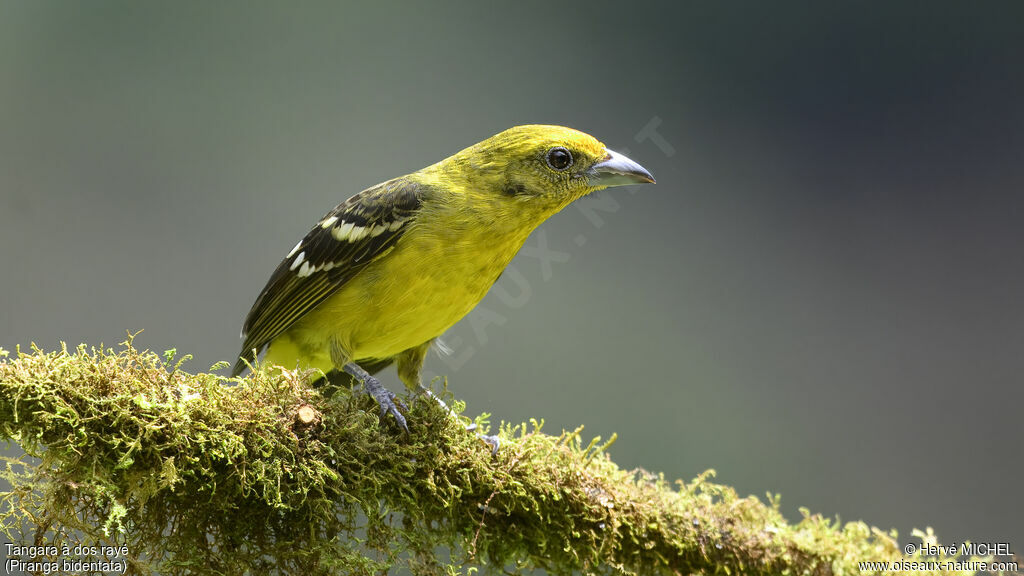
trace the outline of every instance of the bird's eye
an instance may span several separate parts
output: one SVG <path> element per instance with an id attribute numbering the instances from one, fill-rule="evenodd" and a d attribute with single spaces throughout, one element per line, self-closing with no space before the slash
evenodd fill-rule
<path id="1" fill-rule="evenodd" d="M 551 168 L 557 171 L 563 171 L 571 166 L 573 162 L 572 154 L 565 147 L 554 147 L 547 152 L 546 161 Z"/>

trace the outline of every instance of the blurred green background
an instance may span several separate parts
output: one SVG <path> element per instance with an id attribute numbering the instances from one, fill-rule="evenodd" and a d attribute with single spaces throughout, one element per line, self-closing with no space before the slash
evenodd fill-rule
<path id="1" fill-rule="evenodd" d="M 194 353 L 193 371 L 235 357 L 241 321 L 273 268 L 325 211 L 368 185 L 418 169 L 514 124 L 554 122 L 587 131 L 651 169 L 659 184 L 612 191 L 568 209 L 543 226 L 481 306 L 447 335 L 455 354 L 427 361 L 475 414 L 486 411 L 501 420 L 545 419 L 550 432 L 586 424 L 585 435 L 621 435 L 611 452 L 617 462 L 688 480 L 708 468 L 743 494 L 781 493 L 788 517 L 799 518 L 797 508 L 899 530 L 904 543 L 912 527 L 933 526 L 943 541 L 1008 541 L 1024 552 L 1020 415 L 1024 366 L 1024 5 L 1017 2 L 775 3 L 388 3 L 28 2 L 4 1 L 0 14 L 0 346 L 119 343 L 127 330 L 145 329 L 138 346 Z"/>

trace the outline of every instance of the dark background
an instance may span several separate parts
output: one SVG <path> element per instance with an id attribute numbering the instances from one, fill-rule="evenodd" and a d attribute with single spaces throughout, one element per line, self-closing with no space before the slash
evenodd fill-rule
<path id="1" fill-rule="evenodd" d="M 614 190 L 567 210 L 542 227 L 481 307 L 447 335 L 455 355 L 427 361 L 432 374 L 445 375 L 470 415 L 487 411 L 497 420 L 545 419 L 549 433 L 586 424 L 586 435 L 621 435 L 611 452 L 616 462 L 688 480 L 709 467 L 742 494 L 781 493 L 788 517 L 799 518 L 798 507 L 909 534 L 911 527 L 934 526 L 942 542 L 1003 541 L 1024 552 L 1020 411 L 1024 390 L 1024 231 L 1024 7 L 1019 3 L 615 3 L 391 4 L 353 9 L 336 4 L 2 2 L 0 21 L 0 346 L 116 343 L 140 328 L 138 346 L 194 353 L 193 371 L 235 357 L 241 321 L 274 266 L 323 213 L 348 196 L 379 181 L 418 169 L 514 124 L 555 123 L 583 129 L 643 164 L 658 177 L 658 185 Z"/>

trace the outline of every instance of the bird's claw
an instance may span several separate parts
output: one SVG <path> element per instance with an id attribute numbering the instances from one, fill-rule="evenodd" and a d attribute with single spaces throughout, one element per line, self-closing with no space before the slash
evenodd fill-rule
<path id="1" fill-rule="evenodd" d="M 387 414 L 393 415 L 399 426 L 408 433 L 409 431 L 406 420 L 399 410 L 408 411 L 407 407 L 401 399 L 395 394 L 383 386 L 375 378 L 371 378 L 364 382 L 364 388 L 367 394 L 371 396 L 380 405 L 381 420 L 383 421 Z"/>
<path id="2" fill-rule="evenodd" d="M 492 455 L 496 455 L 500 447 L 500 438 L 496 435 L 485 435 L 480 433 L 476 433 L 476 436 L 484 443 L 491 447 L 491 451 Z M 465 430 L 472 432 L 477 429 L 477 425 L 474 421 L 465 426 Z"/>
<path id="3" fill-rule="evenodd" d="M 477 436 L 481 441 L 490 446 L 492 455 L 496 455 L 500 447 L 500 438 L 496 435 L 486 435 L 477 433 Z"/>
<path id="4" fill-rule="evenodd" d="M 458 421 L 459 417 L 457 413 L 451 410 L 443 400 L 442 400 L 429 389 L 421 384 L 418 391 L 420 395 L 426 396 L 431 398 L 439 404 L 443 408 L 448 411 L 450 416 Z M 492 456 L 498 452 L 500 445 L 500 440 L 496 435 L 490 436 L 477 433 L 476 436 L 491 448 Z M 472 432 L 478 428 L 476 422 L 471 422 L 465 426 L 465 430 Z"/>

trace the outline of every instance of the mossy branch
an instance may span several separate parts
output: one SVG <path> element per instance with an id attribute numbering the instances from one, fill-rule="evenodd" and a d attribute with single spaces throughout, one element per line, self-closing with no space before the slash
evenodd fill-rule
<path id="1" fill-rule="evenodd" d="M 23 446 L 28 457 L 8 461 L 4 477 L 13 487 L 0 495 L 0 525 L 13 541 L 32 544 L 103 543 L 126 547 L 130 573 L 268 574 L 377 574 L 399 564 L 417 574 L 462 574 L 478 569 L 511 572 L 540 567 L 552 573 L 699 574 L 862 574 L 857 562 L 902 559 L 895 537 L 858 522 L 843 524 L 805 512 L 798 524 L 786 523 L 773 497 L 768 504 L 708 481 L 708 473 L 689 483 L 672 483 L 653 473 L 621 470 L 608 457 L 598 439 L 584 443 L 578 431 L 550 437 L 537 422 L 501 427 L 502 447 L 496 455 L 432 401 L 415 401 L 408 418 L 411 434 L 400 433 L 389 419 L 381 425 L 371 399 L 341 388 L 330 395 L 309 385 L 309 375 L 263 371 L 241 380 L 182 372 L 173 357 L 135 350 L 129 339 L 121 349 L 34 351 L 0 361 L 0 435 Z"/>

